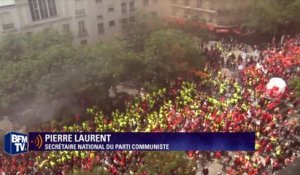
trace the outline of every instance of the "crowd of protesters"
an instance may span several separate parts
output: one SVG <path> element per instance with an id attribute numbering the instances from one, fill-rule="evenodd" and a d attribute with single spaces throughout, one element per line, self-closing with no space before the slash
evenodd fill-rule
<path id="1" fill-rule="evenodd" d="M 300 54 L 299 38 L 289 38 L 282 47 L 272 47 L 259 51 L 256 46 L 250 48 L 246 45 L 222 42 L 205 49 L 205 53 L 211 61 L 202 72 L 205 76 L 197 77 L 192 81 L 187 81 L 182 78 L 169 82 L 170 86 L 151 92 L 143 90 L 131 100 L 126 101 L 126 111 L 117 110 L 112 112 L 110 116 L 105 116 L 97 107 L 89 108 L 87 112 L 91 119 L 83 119 L 78 115 L 74 117 L 74 123 L 61 128 L 50 125 L 46 128 L 40 128 L 40 131 L 59 131 L 74 132 L 78 131 L 99 132 L 109 131 L 114 132 L 157 132 L 161 131 L 178 132 L 222 132 L 255 131 L 256 137 L 255 152 L 213 152 L 195 151 L 187 152 L 187 158 L 192 159 L 204 165 L 210 161 L 219 161 L 223 166 L 223 171 L 218 174 L 238 175 L 246 173 L 248 175 L 271 174 L 291 164 L 298 157 L 299 147 L 296 140 L 292 138 L 295 128 L 299 128 L 299 122 L 290 116 L 296 113 L 295 109 L 299 106 L 299 100 L 291 90 L 287 89 L 285 93 L 279 95 L 271 90 L 267 91 L 265 87 L 271 77 L 277 76 L 282 78 L 288 82 L 299 74 L 299 69 L 300 62 L 294 57 Z M 140 168 L 144 166 L 144 156 L 146 152 L 127 151 L 107 152 L 83 151 L 59 151 L 55 152 L 31 152 L 11 157 L 1 153 L 0 174 L 66 174 L 78 170 L 91 171 L 96 167 L 115 175 L 124 173 L 148 175 L 148 172 L 139 172 Z M 232 70 L 239 70 L 239 78 L 224 76 L 221 71 L 221 67 L 227 67 Z M 237 56 L 233 53 L 237 50 L 242 51 L 245 55 Z M 208 169 L 203 167 L 202 174 L 209 174 Z M 251 52 L 256 53 L 251 56 Z M 281 106 L 285 106 L 284 111 Z"/>

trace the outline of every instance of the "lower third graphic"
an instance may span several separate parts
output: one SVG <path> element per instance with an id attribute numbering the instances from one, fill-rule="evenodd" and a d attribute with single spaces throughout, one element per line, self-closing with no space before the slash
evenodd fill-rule
<path id="1" fill-rule="evenodd" d="M 38 149 L 42 149 L 41 148 L 43 145 L 43 139 L 41 135 L 40 134 L 37 136 L 36 137 L 34 140 L 31 140 L 31 144 L 32 142 Z"/>
<path id="2" fill-rule="evenodd" d="M 28 148 L 28 143 L 27 145 L 28 138 L 27 134 L 16 132 L 8 132 L 10 133 L 6 133 L 4 137 L 5 138 L 4 141 L 5 148 L 4 149 L 5 152 L 11 155 L 14 155 L 27 152 Z"/>

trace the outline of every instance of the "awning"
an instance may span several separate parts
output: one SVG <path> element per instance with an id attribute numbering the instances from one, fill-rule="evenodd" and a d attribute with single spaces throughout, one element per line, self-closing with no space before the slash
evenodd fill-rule
<path id="1" fill-rule="evenodd" d="M 215 25 L 211 23 L 207 23 L 205 26 L 208 30 L 212 31 L 217 27 Z"/>
<path id="2" fill-rule="evenodd" d="M 201 77 L 204 78 L 210 76 L 206 73 L 201 71 L 190 71 L 190 73 L 197 77 Z"/>
<path id="3" fill-rule="evenodd" d="M 216 33 L 229 33 L 231 31 L 228 29 L 216 29 Z"/>
<path id="4" fill-rule="evenodd" d="M 242 33 L 240 30 L 236 29 L 234 29 L 233 32 L 234 33 L 238 35 Z"/>

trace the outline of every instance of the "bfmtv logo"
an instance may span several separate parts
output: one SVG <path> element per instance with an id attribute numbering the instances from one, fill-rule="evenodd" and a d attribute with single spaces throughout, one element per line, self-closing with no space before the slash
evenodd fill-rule
<path id="1" fill-rule="evenodd" d="M 28 142 L 28 138 L 27 134 L 20 133 L 16 132 L 8 132 L 10 133 L 6 133 L 4 137 L 4 143 L 5 147 L 4 151 L 9 154 L 12 155 L 14 155 L 27 152 Z"/>

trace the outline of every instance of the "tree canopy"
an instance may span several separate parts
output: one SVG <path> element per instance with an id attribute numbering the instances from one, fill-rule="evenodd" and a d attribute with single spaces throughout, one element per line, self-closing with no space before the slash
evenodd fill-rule
<path id="1" fill-rule="evenodd" d="M 246 21 L 246 25 L 250 28 L 255 29 L 259 31 L 270 33 L 274 33 L 276 32 L 281 28 L 283 28 L 293 24 L 299 24 L 300 20 L 299 21 L 300 9 L 300 0 L 257 0 L 252 6 L 249 11 L 247 20 Z"/>
<path id="2" fill-rule="evenodd" d="M 293 88 L 295 88 L 297 95 L 298 96 L 300 96 L 300 78 L 296 78 L 293 82 L 292 84 Z"/>
<path id="3" fill-rule="evenodd" d="M 47 30 L 37 33 L 29 37 L 23 34 L 10 35 L 4 38 L 0 43 L 0 87 L 0 112 L 2 116 L 13 113 L 24 121 L 33 122 L 27 117 L 31 117 L 48 120 L 54 115 L 62 116 L 75 113 L 79 113 L 87 107 L 92 105 L 109 106 L 109 89 L 124 81 L 132 81 L 141 84 L 145 82 L 157 83 L 161 83 L 184 72 L 188 72 L 188 66 L 193 65 L 200 60 L 199 53 L 191 36 L 179 31 L 171 29 L 153 30 L 140 42 L 144 42 L 144 47 L 141 52 L 128 47 L 129 40 L 125 39 L 117 38 L 110 41 L 102 42 L 80 46 L 73 46 L 71 36 L 48 28 Z"/>
<path id="4" fill-rule="evenodd" d="M 125 31 L 125 38 L 128 44 L 128 47 L 133 50 L 137 52 L 142 52 L 145 48 L 145 41 L 150 37 L 151 33 L 155 32 L 155 31 L 167 28 L 167 26 L 165 22 L 161 19 L 157 17 L 153 17 L 146 14 L 140 13 L 142 14 L 137 15 L 134 22 L 130 23 L 130 27 L 127 27 Z"/>
<path id="5" fill-rule="evenodd" d="M 201 64 L 202 59 L 196 45 L 191 36 L 182 32 L 178 30 L 172 29 L 164 29 L 155 32 L 150 35 L 149 39 L 145 42 L 144 58 L 148 66 L 146 71 L 153 76 L 156 80 L 160 81 L 174 78 L 184 73 L 188 72 L 190 68 Z"/>
<path id="6" fill-rule="evenodd" d="M 51 109 L 55 107 L 54 111 L 67 105 L 78 104 L 74 109 L 78 107 L 83 109 L 89 105 L 105 100 L 108 96 L 108 92 L 109 88 L 119 82 L 123 73 L 125 60 L 131 55 L 125 48 L 125 42 L 118 40 L 114 40 L 109 42 L 79 47 L 73 47 L 69 37 L 54 30 L 47 30 L 36 34 L 31 37 L 26 37 L 21 34 L 9 36 L 3 39 L 0 45 L 0 64 L 1 62 L 0 87 L 0 107 L 1 113 L 23 111 L 17 116 L 28 116 L 37 115 L 41 118 L 46 115 L 52 115 Z M 45 108 L 50 109 L 47 111 L 41 110 Z M 25 114 L 22 108 L 26 109 Z"/>
<path id="7" fill-rule="evenodd" d="M 151 175 L 161 174 L 165 175 L 170 174 L 172 174 L 191 175 L 196 174 L 196 170 L 197 165 L 196 165 L 195 161 L 188 159 L 185 153 L 183 152 L 147 152 L 147 153 L 144 158 L 145 162 L 145 163 L 144 167 L 141 167 L 139 171 L 144 172 L 146 172 Z"/>

